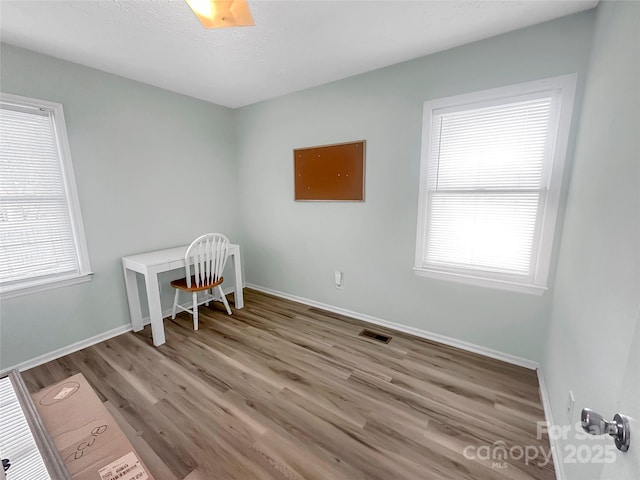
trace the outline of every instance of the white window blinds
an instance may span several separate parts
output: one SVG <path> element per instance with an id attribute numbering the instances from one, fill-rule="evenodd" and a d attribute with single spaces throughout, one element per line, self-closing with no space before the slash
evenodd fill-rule
<path id="1" fill-rule="evenodd" d="M 549 136 L 551 97 L 531 100 L 451 113 L 435 113 L 432 131 L 428 191 L 429 217 L 427 225 L 424 263 L 445 265 L 523 275 L 530 275 L 539 207 L 544 201 L 545 188 L 543 176 Z"/>
<path id="2" fill-rule="evenodd" d="M 541 294 L 546 289 L 575 89 L 576 75 L 568 75 L 425 102 L 415 269 L 418 275 L 502 289 Z"/>
<path id="3" fill-rule="evenodd" d="M 44 281 L 83 273 L 80 263 L 82 259 L 71 202 L 70 189 L 74 187 L 65 168 L 65 160 L 61 147 L 60 128 L 56 121 L 56 109 L 3 101 L 0 104 L 0 286 L 10 287 L 35 281 Z"/>
<path id="4" fill-rule="evenodd" d="M 0 378 L 0 458 L 10 460 L 11 466 L 7 474 L 8 480 L 49 480 L 50 477 L 26 419 L 9 377 Z"/>

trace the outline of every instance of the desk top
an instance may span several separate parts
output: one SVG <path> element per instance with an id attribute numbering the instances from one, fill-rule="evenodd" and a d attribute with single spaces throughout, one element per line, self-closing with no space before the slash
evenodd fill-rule
<path id="1" fill-rule="evenodd" d="M 161 265 L 171 262 L 183 260 L 189 245 L 184 245 L 182 246 L 165 249 L 122 257 L 124 265 L 135 264 L 147 266 L 147 267 Z M 239 253 L 239 245 L 235 244 L 229 244 L 229 254 L 235 254 Z"/>
<path id="2" fill-rule="evenodd" d="M 180 259 L 184 259 L 188 245 L 183 245 L 183 246 L 143 253 L 123 257 L 123 261 L 127 261 L 150 266 L 164 263 Z"/>

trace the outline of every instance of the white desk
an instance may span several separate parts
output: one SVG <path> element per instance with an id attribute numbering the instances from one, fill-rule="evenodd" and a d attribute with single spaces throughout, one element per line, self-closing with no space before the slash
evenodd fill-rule
<path id="1" fill-rule="evenodd" d="M 159 273 L 185 267 L 185 256 L 188 246 L 182 246 L 173 248 L 123 257 L 122 260 L 132 326 L 134 331 L 139 331 L 143 329 L 143 325 L 138 287 L 136 279 L 136 273 L 140 273 L 144 276 L 149 307 L 150 320 L 154 346 L 165 344 L 165 337 L 158 279 Z M 235 273 L 235 281 L 234 290 L 235 308 L 243 308 L 243 285 L 240 252 L 240 247 L 236 244 L 230 244 L 228 255 L 233 257 L 233 262 Z"/>

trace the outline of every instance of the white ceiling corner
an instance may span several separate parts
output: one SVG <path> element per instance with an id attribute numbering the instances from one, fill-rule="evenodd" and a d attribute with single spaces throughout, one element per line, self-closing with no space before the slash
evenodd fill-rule
<path id="1" fill-rule="evenodd" d="M 257 26 L 205 30 L 183 0 L 50 0 L 44 1 L 0 0 L 0 40 L 8 43 L 229 107 L 235 108 L 386 66 L 595 7 L 598 0 L 373 0 L 336 1 L 320 0 L 276 0 L 248 1 Z"/>

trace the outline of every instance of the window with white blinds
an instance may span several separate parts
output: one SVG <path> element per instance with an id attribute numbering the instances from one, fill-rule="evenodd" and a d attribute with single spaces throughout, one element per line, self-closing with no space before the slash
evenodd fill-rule
<path id="1" fill-rule="evenodd" d="M 51 480 L 43 460 L 13 386 L 9 377 L 2 377 L 0 381 L 0 458 L 9 460 L 11 465 L 7 473 L 7 479 L 12 480 Z"/>
<path id="2" fill-rule="evenodd" d="M 24 292 L 35 287 L 42 288 L 88 275 L 90 271 L 69 153 L 62 106 L 54 103 L 3 94 L 0 98 L 0 290 L 4 296 L 12 292 Z"/>
<path id="3" fill-rule="evenodd" d="M 420 274 L 502 288 L 540 293 L 546 288 L 554 226 L 571 113 L 575 77 L 569 76 L 440 100 L 425 103 L 425 122 L 415 269 Z"/>

